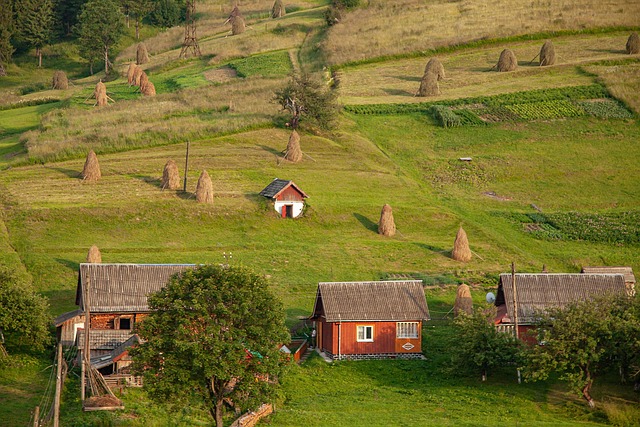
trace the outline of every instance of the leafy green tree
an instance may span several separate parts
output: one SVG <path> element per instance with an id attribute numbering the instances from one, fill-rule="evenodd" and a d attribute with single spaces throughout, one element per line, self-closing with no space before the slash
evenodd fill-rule
<path id="1" fill-rule="evenodd" d="M 57 30 L 61 35 L 68 36 L 72 35 L 72 31 L 78 22 L 78 16 L 82 7 L 86 2 L 88 0 L 55 0 L 54 11 L 55 9 L 56 23 Z"/>
<path id="2" fill-rule="evenodd" d="M 511 365 L 516 366 L 522 343 L 511 334 L 497 331 L 493 322 L 495 318 L 495 307 L 475 310 L 471 316 L 461 312 L 455 320 L 454 324 L 457 334 L 454 364 L 455 369 L 459 372 L 471 371 L 472 373 L 481 375 L 484 382 L 492 369 Z"/>
<path id="3" fill-rule="evenodd" d="M 41 350 L 50 340 L 48 327 L 50 322 L 48 315 L 48 305 L 45 299 L 36 293 L 29 282 L 15 274 L 5 266 L 0 266 L 0 356 L 6 355 L 5 340 L 13 345 L 29 345 L 36 350 Z"/>
<path id="4" fill-rule="evenodd" d="M 640 298 L 631 298 L 623 296 L 611 299 L 610 308 L 608 312 L 611 316 L 611 332 L 612 336 L 610 350 L 610 357 L 615 362 L 611 365 L 618 366 L 621 377 L 623 383 L 630 379 L 640 384 Z"/>
<path id="5" fill-rule="evenodd" d="M 301 118 L 306 117 L 313 124 L 324 130 L 330 129 L 334 122 L 337 114 L 338 108 L 335 93 L 307 74 L 299 76 L 294 75 L 286 86 L 275 94 L 275 101 L 291 114 L 291 118 L 288 125 L 297 130 Z"/>
<path id="6" fill-rule="evenodd" d="M 112 0 L 91 0 L 83 6 L 79 18 L 78 31 L 80 44 L 83 48 L 85 58 L 91 61 L 90 57 L 94 57 L 96 53 L 89 54 L 89 50 L 99 49 L 100 56 L 104 57 L 105 73 L 109 74 L 111 62 L 109 60 L 109 52 L 112 46 L 116 44 L 124 32 L 124 28 L 123 15 L 116 3 Z"/>
<path id="7" fill-rule="evenodd" d="M 6 75 L 5 68 L 6 64 L 10 62 L 14 49 L 11 43 L 11 38 L 15 29 L 13 15 L 13 0 L 0 0 L 0 76 Z"/>
<path id="8" fill-rule="evenodd" d="M 233 402 L 236 409 L 254 408 L 271 398 L 276 389 L 278 378 L 285 366 L 279 347 L 288 337 L 282 306 L 271 293 L 264 278 L 242 268 L 205 265 L 173 277 L 166 288 L 149 297 L 150 315 L 140 324 L 138 332 L 145 342 L 131 352 L 134 359 L 134 371 L 144 376 L 145 387 L 152 397 L 162 402 L 171 402 L 179 406 L 198 400 L 205 404 L 218 427 L 223 427 L 224 402 Z"/>
<path id="9" fill-rule="evenodd" d="M 611 311 L 611 299 L 595 299 L 572 304 L 563 309 L 554 309 L 542 314 L 538 323 L 538 340 L 542 345 L 534 346 L 528 351 L 524 368 L 524 376 L 527 381 L 546 380 L 552 372 L 558 374 L 560 379 L 568 382 L 571 388 L 586 399 L 590 407 L 595 407 L 595 402 L 590 394 L 595 379 L 615 366 L 612 357 L 612 348 L 619 344 L 613 341 L 615 321 Z"/>
<path id="10" fill-rule="evenodd" d="M 153 10 L 153 4 L 151 0 L 136 0 L 131 3 L 130 8 L 130 12 L 134 19 L 135 25 L 135 29 L 136 39 L 140 38 L 139 34 L 143 19 Z"/>
<path id="11" fill-rule="evenodd" d="M 52 0 L 21 0 L 16 2 L 15 6 L 16 12 L 16 19 L 17 35 L 19 39 L 25 42 L 30 46 L 35 48 L 38 61 L 38 66 L 42 67 L 42 49 L 49 41 L 51 37 L 54 20 L 54 13 Z"/>
<path id="12" fill-rule="evenodd" d="M 172 27 L 178 25 L 183 18 L 185 6 L 184 2 L 180 2 L 175 0 L 153 0 L 152 9 L 149 15 L 151 22 L 156 25 L 163 27 Z"/>

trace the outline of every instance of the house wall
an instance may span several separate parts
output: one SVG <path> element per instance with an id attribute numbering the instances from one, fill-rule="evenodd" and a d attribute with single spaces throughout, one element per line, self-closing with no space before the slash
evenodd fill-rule
<path id="1" fill-rule="evenodd" d="M 275 201 L 274 206 L 275 210 L 282 216 L 282 212 L 283 206 L 292 206 L 293 210 L 292 217 L 295 218 L 301 215 L 304 208 L 304 202 L 300 202 L 296 201 L 297 202 L 287 201 Z"/>
<path id="2" fill-rule="evenodd" d="M 418 332 L 418 338 L 414 339 L 403 338 L 401 339 L 396 338 L 396 322 L 355 322 L 327 323 L 323 320 L 322 331 L 323 337 L 322 350 L 327 351 L 334 355 L 399 354 L 404 354 L 421 353 L 421 335 L 422 323 L 419 321 Z M 357 342 L 357 327 L 373 325 L 373 342 Z M 338 345 L 338 334 L 340 337 L 340 345 Z M 402 346 L 406 344 L 406 348 Z"/>
<path id="3" fill-rule="evenodd" d="M 74 346 L 77 334 L 77 330 L 84 327 L 84 316 L 75 316 L 65 322 L 61 325 L 57 327 L 57 340 L 61 343 L 63 347 L 67 347 Z"/>
<path id="4" fill-rule="evenodd" d="M 291 202 L 297 201 L 302 203 L 303 199 L 302 194 L 301 194 L 292 186 L 290 186 L 287 188 L 278 195 L 276 200 L 278 201 Z"/>

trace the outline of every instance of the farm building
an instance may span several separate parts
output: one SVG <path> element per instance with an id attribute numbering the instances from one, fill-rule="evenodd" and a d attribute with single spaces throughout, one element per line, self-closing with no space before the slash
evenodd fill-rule
<path id="1" fill-rule="evenodd" d="M 625 278 L 625 283 L 627 292 L 629 296 L 635 296 L 635 286 L 636 280 L 633 271 L 631 267 L 592 267 L 586 266 L 582 268 L 581 273 L 590 274 L 623 274 Z"/>
<path id="2" fill-rule="evenodd" d="M 534 337 L 526 333 L 534 328 L 538 313 L 547 309 L 563 307 L 571 303 L 606 295 L 626 295 L 625 278 L 623 274 L 553 274 L 547 273 L 533 274 L 523 273 L 515 274 L 515 292 L 516 298 L 514 302 L 514 282 L 512 274 L 505 273 L 500 275 L 495 304 L 497 308 L 497 315 L 495 322 L 497 328 L 506 332 L 515 332 L 515 307 L 517 306 L 518 335 L 527 342 L 535 342 Z"/>
<path id="3" fill-rule="evenodd" d="M 92 364 L 106 374 L 116 373 L 130 363 L 126 349 L 137 342 L 137 336 L 132 335 L 133 326 L 142 320 L 150 311 L 147 304 L 147 298 L 150 293 L 156 292 L 165 286 L 173 274 L 195 267 L 191 264 L 100 264 L 85 263 L 80 264 L 76 294 L 76 303 L 80 309 L 59 316 L 55 321 L 58 339 L 65 346 L 77 345 L 80 350 L 84 350 L 85 307 L 89 306 L 90 320 L 89 342 Z"/>
<path id="4" fill-rule="evenodd" d="M 302 214 L 305 204 L 304 200 L 309 196 L 297 186 L 293 181 L 280 179 L 276 178 L 258 194 L 274 201 L 274 209 L 279 213 L 282 218 L 296 218 Z"/>
<path id="5" fill-rule="evenodd" d="M 317 333 L 317 347 L 331 359 L 422 358 L 421 342 L 422 322 L 430 318 L 421 280 L 407 280 L 405 281 L 392 281 L 319 283 L 311 319 L 315 321 Z"/>

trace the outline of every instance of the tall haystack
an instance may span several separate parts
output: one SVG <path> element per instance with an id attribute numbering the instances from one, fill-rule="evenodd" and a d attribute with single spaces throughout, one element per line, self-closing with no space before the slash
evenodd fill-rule
<path id="1" fill-rule="evenodd" d="M 425 74 L 430 72 L 436 74 L 438 81 L 445 79 L 445 72 L 444 67 L 440 60 L 436 58 L 431 58 L 428 62 L 425 68 L 424 73 Z"/>
<path id="2" fill-rule="evenodd" d="M 86 258 L 86 262 L 89 263 L 102 263 L 102 259 L 100 250 L 99 249 L 96 245 L 92 245 L 89 250 Z"/>
<path id="3" fill-rule="evenodd" d="M 196 198 L 197 202 L 202 203 L 213 204 L 213 188 L 211 179 L 206 170 L 203 170 L 198 180 L 196 190 Z"/>
<path id="4" fill-rule="evenodd" d="M 458 261 L 464 262 L 468 262 L 472 257 L 471 251 L 469 245 L 468 239 L 466 233 L 462 227 L 460 227 L 455 238 L 454 247 L 451 254 L 452 258 Z"/>
<path id="5" fill-rule="evenodd" d="M 180 188 L 180 180 L 179 173 L 177 165 L 174 160 L 169 159 L 164 167 L 162 179 L 162 189 L 176 190 Z"/>
<path id="6" fill-rule="evenodd" d="M 425 72 L 422 78 L 419 89 L 416 95 L 422 97 L 431 96 L 435 96 L 440 94 L 437 74 L 430 72 Z"/>
<path id="7" fill-rule="evenodd" d="M 140 75 L 139 83 L 140 91 L 143 92 L 144 92 L 146 86 L 149 82 L 149 80 L 147 74 L 143 71 Z"/>
<path id="8" fill-rule="evenodd" d="M 629 37 L 626 44 L 626 53 L 629 54 L 636 54 L 640 53 L 640 37 L 637 32 L 633 32 Z"/>
<path id="9" fill-rule="evenodd" d="M 555 47 L 551 41 L 547 40 L 543 45 L 541 49 L 539 54 L 540 60 L 540 66 L 545 66 L 554 65 L 556 61 Z"/>
<path id="10" fill-rule="evenodd" d="M 141 42 L 137 45 L 136 54 L 136 64 L 139 65 L 144 64 L 149 62 L 149 57 L 147 49 L 145 44 Z"/>
<path id="11" fill-rule="evenodd" d="M 133 85 L 135 80 L 134 77 L 137 68 L 138 68 L 136 64 L 133 62 L 131 62 L 128 69 L 127 74 L 127 79 L 129 86 Z"/>
<path id="12" fill-rule="evenodd" d="M 238 35 L 244 33 L 246 29 L 245 22 L 244 18 L 240 15 L 238 15 L 231 20 L 232 30 L 232 35 Z"/>
<path id="13" fill-rule="evenodd" d="M 147 83 L 141 91 L 142 95 L 147 96 L 155 96 L 156 94 L 156 92 L 154 84 L 152 82 L 148 81 Z"/>
<path id="14" fill-rule="evenodd" d="M 271 17 L 274 19 L 279 18 L 285 15 L 286 11 L 283 3 L 282 0 L 275 0 L 271 12 Z"/>
<path id="15" fill-rule="evenodd" d="M 509 49 L 504 49 L 501 53 L 498 62 L 496 66 L 497 71 L 501 72 L 505 72 L 512 71 L 516 70 L 518 65 L 516 57 L 513 51 Z"/>
<path id="16" fill-rule="evenodd" d="M 88 154 L 85 162 L 83 170 L 81 173 L 81 178 L 85 181 L 98 181 L 101 177 L 101 173 L 99 163 L 95 153 L 92 149 Z"/>
<path id="17" fill-rule="evenodd" d="M 469 286 L 465 284 L 458 285 L 457 292 L 454 307 L 454 316 L 458 316 L 460 313 L 464 313 L 470 315 L 473 313 L 473 304 L 470 292 Z"/>
<path id="18" fill-rule="evenodd" d="M 392 212 L 392 208 L 389 204 L 385 204 L 382 209 L 380 219 L 378 225 L 378 234 L 386 236 L 394 236 L 396 232 L 396 228 Z"/>
<path id="19" fill-rule="evenodd" d="M 133 83 L 131 83 L 135 86 L 140 86 L 140 79 L 143 72 L 144 74 L 144 72 L 141 67 L 136 67 L 134 71 L 133 79 Z"/>
<path id="20" fill-rule="evenodd" d="M 68 89 L 68 79 L 66 73 L 63 71 L 57 70 L 59 71 L 55 71 L 52 80 L 52 85 L 53 89 L 60 90 L 64 90 Z"/>
<path id="21" fill-rule="evenodd" d="M 296 130 L 293 130 L 290 136 L 288 144 L 286 150 L 284 158 L 292 162 L 296 163 L 302 161 L 303 155 L 300 146 L 300 139 L 299 135 Z"/>
<path id="22" fill-rule="evenodd" d="M 94 92 L 94 97 L 96 101 L 96 105 L 99 106 L 106 106 L 108 102 L 108 97 L 106 92 L 106 88 L 105 84 L 101 81 L 99 81 L 96 85 Z"/>

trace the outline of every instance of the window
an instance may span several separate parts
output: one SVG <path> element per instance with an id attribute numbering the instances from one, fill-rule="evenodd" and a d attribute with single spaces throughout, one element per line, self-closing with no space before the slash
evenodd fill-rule
<path id="1" fill-rule="evenodd" d="M 126 330 L 127 330 L 131 329 L 132 323 L 132 316 L 122 316 L 120 317 L 115 319 L 115 329 Z"/>
<path id="2" fill-rule="evenodd" d="M 373 327 L 372 325 L 370 326 L 357 326 L 357 341 L 360 342 L 373 342 Z"/>
<path id="3" fill-rule="evenodd" d="M 397 338 L 418 338 L 418 328 L 419 322 L 397 322 L 397 328 L 396 330 L 397 334 Z"/>

